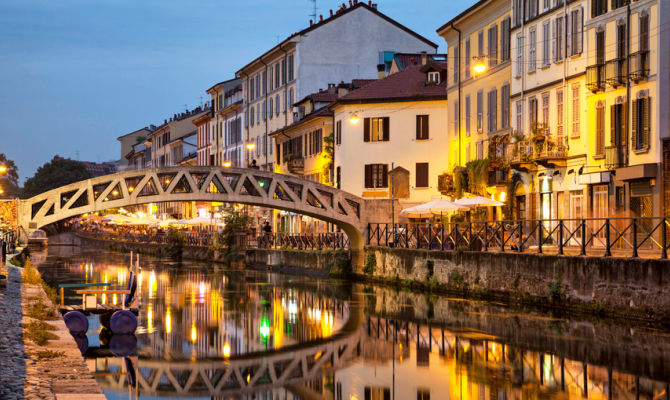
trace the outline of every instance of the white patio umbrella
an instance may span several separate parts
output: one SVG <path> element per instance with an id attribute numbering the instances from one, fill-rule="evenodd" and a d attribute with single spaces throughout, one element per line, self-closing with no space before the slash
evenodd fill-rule
<path id="1" fill-rule="evenodd" d="M 501 206 L 505 205 L 502 202 L 492 199 L 480 196 L 472 196 L 474 197 L 462 198 L 455 201 L 456 204 L 470 208 L 482 207 L 489 206 Z"/>
<path id="2" fill-rule="evenodd" d="M 441 214 L 465 209 L 467 208 L 444 199 L 438 199 L 412 207 L 404 209 L 399 213 L 410 218 L 431 218 L 437 214 Z"/>

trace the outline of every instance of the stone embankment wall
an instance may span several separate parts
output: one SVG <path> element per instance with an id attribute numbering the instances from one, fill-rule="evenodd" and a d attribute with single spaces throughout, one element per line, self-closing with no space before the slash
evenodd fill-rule
<path id="1" fill-rule="evenodd" d="M 643 318 L 668 319 L 670 315 L 670 260 L 564 256 L 510 253 L 456 252 L 446 252 L 376 247 L 368 247 L 366 251 L 366 259 L 369 263 L 367 274 L 362 267 L 354 271 L 360 275 L 377 280 L 406 283 L 413 282 L 436 290 L 454 292 L 486 298 L 501 298 L 522 300 L 547 301 L 561 307 L 579 304 L 604 312 L 611 310 L 621 313 L 629 312 Z"/>
<path id="2" fill-rule="evenodd" d="M 332 275 L 339 275 L 346 274 L 349 270 L 349 252 L 328 250 L 320 251 L 273 250 L 271 249 L 248 249 L 246 252 L 246 261 L 247 265 L 258 267 L 263 266 L 280 271 L 307 273 L 323 276 Z"/>

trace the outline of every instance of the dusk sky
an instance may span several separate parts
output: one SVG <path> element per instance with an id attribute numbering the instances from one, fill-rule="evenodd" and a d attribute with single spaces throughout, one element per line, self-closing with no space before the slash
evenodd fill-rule
<path id="1" fill-rule="evenodd" d="M 54 155 L 89 161 L 117 160 L 121 157 L 117 137 L 149 124 L 158 124 L 170 116 L 207 100 L 206 89 L 217 82 L 231 78 L 238 69 L 291 34 L 308 26 L 312 5 L 309 0 L 182 1 L 92 0 L 1 0 L 0 8 L 0 151 L 18 163 L 21 184 Z M 439 52 L 445 52 L 444 40 L 434 32 L 438 27 L 471 5 L 475 0 L 377 0 L 380 11 L 440 45 Z M 343 1 L 317 0 L 317 12 L 326 16 Z"/>

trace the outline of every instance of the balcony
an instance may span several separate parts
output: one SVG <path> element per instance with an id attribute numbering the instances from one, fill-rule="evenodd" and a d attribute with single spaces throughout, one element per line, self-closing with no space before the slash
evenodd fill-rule
<path id="1" fill-rule="evenodd" d="M 488 175 L 488 186 L 506 185 L 508 182 L 508 170 L 498 169 L 489 170 Z"/>
<path id="2" fill-rule="evenodd" d="M 615 88 L 619 86 L 624 85 L 627 76 L 626 71 L 625 58 L 620 58 L 607 61 L 605 65 L 605 71 L 607 84 Z"/>
<path id="3" fill-rule="evenodd" d="M 629 78 L 634 82 L 638 82 L 645 79 L 649 76 L 650 69 L 649 50 L 643 50 L 630 54 L 629 59 Z"/>
<path id="4" fill-rule="evenodd" d="M 604 64 L 597 64 L 586 67 L 586 85 L 589 90 L 595 93 L 604 89 L 604 82 L 605 78 L 604 73 Z"/>
<path id="5" fill-rule="evenodd" d="M 628 145 L 621 145 L 619 146 L 610 146 L 605 148 L 605 165 L 606 169 L 611 170 L 628 166 Z"/>
<path id="6" fill-rule="evenodd" d="M 533 160 L 539 164 L 549 168 L 554 167 L 564 167 L 567 165 L 568 147 L 566 138 L 563 136 L 555 136 L 547 135 L 543 140 L 535 142 L 533 148 Z"/>
<path id="7" fill-rule="evenodd" d="M 304 172 L 304 158 L 300 157 L 294 157 L 296 158 L 292 158 L 287 161 L 287 166 L 290 173 L 298 175 L 302 175 Z"/>
<path id="8" fill-rule="evenodd" d="M 531 140 L 528 138 L 524 138 L 506 147 L 506 156 L 509 161 L 510 166 L 516 170 L 525 171 L 536 170 L 533 160 L 533 146 Z"/>

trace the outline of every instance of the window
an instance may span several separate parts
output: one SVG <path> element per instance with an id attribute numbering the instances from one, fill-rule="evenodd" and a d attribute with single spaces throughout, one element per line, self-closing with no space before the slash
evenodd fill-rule
<path id="1" fill-rule="evenodd" d="M 603 101 L 599 101 L 596 106 L 596 113 L 595 117 L 596 121 L 595 144 L 595 156 L 603 156 L 605 152 L 605 109 Z"/>
<path id="2" fill-rule="evenodd" d="M 427 115 L 416 115 L 416 140 L 429 140 L 429 128 L 428 124 L 429 116 Z"/>
<path id="3" fill-rule="evenodd" d="M 510 112 L 509 108 L 510 104 L 510 85 L 507 83 L 502 86 L 501 91 L 501 129 L 505 129 L 509 128 L 510 124 Z"/>
<path id="4" fill-rule="evenodd" d="M 537 16 L 538 8 L 538 0 L 526 0 L 526 10 L 527 8 L 526 16 L 527 16 L 526 20 L 530 20 L 536 17 Z"/>
<path id="5" fill-rule="evenodd" d="M 269 99 L 269 107 L 268 105 L 269 111 L 269 118 L 272 119 L 273 117 L 274 112 L 273 99 L 271 96 Z"/>
<path id="6" fill-rule="evenodd" d="M 274 88 L 273 69 L 273 65 L 270 65 L 268 69 L 269 69 L 269 74 L 268 72 L 269 78 L 268 84 L 269 86 L 269 91 L 272 91 Z"/>
<path id="7" fill-rule="evenodd" d="M 256 123 L 259 124 L 260 124 L 261 114 L 260 103 L 258 103 L 256 107 L 256 118 L 257 116 Z"/>
<path id="8" fill-rule="evenodd" d="M 506 61 L 510 59 L 510 17 L 501 22 L 501 29 L 500 52 L 500 61 L 502 62 Z"/>
<path id="9" fill-rule="evenodd" d="M 476 145 L 476 150 L 477 154 L 476 156 L 478 160 L 480 160 L 484 158 L 484 150 L 483 152 L 484 146 L 484 142 L 482 141 L 478 141 Z"/>
<path id="10" fill-rule="evenodd" d="M 568 56 L 578 55 L 582 53 L 583 37 L 583 8 L 580 7 L 571 11 L 568 15 L 568 24 L 567 29 L 568 43 L 567 41 L 568 48 L 567 52 Z"/>
<path id="11" fill-rule="evenodd" d="M 306 149 L 307 155 L 311 156 L 320 154 L 322 150 L 323 138 L 322 130 L 318 128 L 318 130 L 311 132 L 306 136 L 306 140 L 308 140 L 305 151 Z"/>
<path id="12" fill-rule="evenodd" d="M 523 38 L 522 34 L 517 34 L 517 53 L 516 72 L 515 76 L 517 77 L 521 77 L 523 72 Z"/>
<path id="13" fill-rule="evenodd" d="M 571 136 L 574 138 L 578 138 L 580 135 L 580 90 L 580 86 L 577 84 L 572 87 L 572 105 L 573 109 L 572 116 L 572 132 Z"/>
<path id="14" fill-rule="evenodd" d="M 488 29 L 488 50 L 489 66 L 493 66 L 497 65 L 498 61 L 498 27 L 499 26 L 495 25 Z"/>
<path id="15" fill-rule="evenodd" d="M 529 99 L 529 123 L 531 130 L 535 129 L 537 128 L 538 118 L 538 109 L 537 98 L 534 97 Z"/>
<path id="16" fill-rule="evenodd" d="M 609 0 L 591 0 L 591 18 L 595 18 L 607 12 L 607 1 Z M 615 3 L 615 1 L 612 2 Z"/>
<path id="17" fill-rule="evenodd" d="M 454 124 L 453 127 L 454 127 L 453 131 L 455 136 L 457 136 L 461 133 L 459 131 L 459 127 L 460 113 L 458 100 L 453 102 L 454 107 L 453 112 L 454 112 L 454 116 L 453 120 Z"/>
<path id="18" fill-rule="evenodd" d="M 284 85 L 286 84 L 286 71 L 287 61 L 285 57 L 283 60 L 282 58 L 281 71 L 281 84 Z"/>
<path id="19" fill-rule="evenodd" d="M 415 187 L 420 188 L 424 188 L 429 187 L 429 163 L 416 163 L 416 178 Z"/>
<path id="20" fill-rule="evenodd" d="M 341 142 L 342 136 L 342 121 L 340 120 L 339 119 L 336 123 L 336 130 L 335 141 L 337 145 L 340 145 L 342 141 Z"/>
<path id="21" fill-rule="evenodd" d="M 523 10 L 524 12 L 523 4 L 523 0 L 513 0 L 513 9 L 514 27 L 520 27 L 523 21 Z"/>
<path id="22" fill-rule="evenodd" d="M 632 130 L 632 142 L 636 151 L 649 151 L 650 120 L 650 97 L 643 97 L 633 101 Z"/>
<path id="23" fill-rule="evenodd" d="M 427 73 L 427 82 L 430 84 L 439 85 L 440 81 L 440 73 L 436 71 L 431 71 Z"/>
<path id="24" fill-rule="evenodd" d="M 483 130 L 483 91 L 479 91 L 477 94 L 477 132 L 482 134 Z"/>
<path id="25" fill-rule="evenodd" d="M 262 106 L 263 106 L 262 111 L 262 119 L 265 121 L 267 117 L 267 102 L 265 101 L 263 101 Z"/>
<path id="26" fill-rule="evenodd" d="M 466 163 L 470 162 L 471 160 L 471 147 L 470 143 L 467 143 L 466 146 L 465 155 L 465 159 Z"/>
<path id="27" fill-rule="evenodd" d="M 250 100 L 254 100 L 255 96 L 255 80 L 256 79 L 252 78 L 250 80 Z"/>
<path id="28" fill-rule="evenodd" d="M 471 73 L 470 71 L 471 57 L 470 40 L 468 37 L 465 42 L 465 58 L 464 62 L 465 66 L 465 79 L 470 78 Z"/>
<path id="29" fill-rule="evenodd" d="M 255 112 L 255 108 L 252 106 L 250 109 L 250 120 L 251 126 L 254 126 L 255 122 L 255 117 L 254 119 Z"/>
<path id="30" fill-rule="evenodd" d="M 280 87 L 280 65 L 278 61 L 275 65 L 274 69 L 275 75 L 275 87 L 278 88 Z"/>
<path id="31" fill-rule="evenodd" d="M 430 390 L 428 389 L 417 389 L 417 400 L 430 400 Z"/>
<path id="32" fill-rule="evenodd" d="M 480 31 L 478 34 L 478 57 L 483 57 L 484 55 L 484 35 L 483 31 Z"/>
<path id="33" fill-rule="evenodd" d="M 495 132 L 497 129 L 497 89 L 495 88 L 488 93 L 487 115 L 488 119 L 488 132 Z"/>
<path id="34" fill-rule="evenodd" d="M 528 71 L 532 72 L 536 70 L 536 28 L 531 28 L 529 32 L 529 66 Z"/>
<path id="35" fill-rule="evenodd" d="M 364 142 L 372 142 L 389 141 L 390 136 L 389 133 L 390 124 L 389 117 L 377 117 L 373 118 L 364 118 Z"/>
<path id="36" fill-rule="evenodd" d="M 517 132 L 522 133 L 523 133 L 523 105 L 522 101 L 517 101 L 516 104 L 516 126 Z"/>
<path id="37" fill-rule="evenodd" d="M 542 66 L 546 66 L 550 64 L 550 23 L 546 21 L 543 25 L 543 57 Z"/>
<path id="38" fill-rule="evenodd" d="M 458 46 L 454 46 L 454 54 L 453 75 L 453 83 L 455 84 L 458 82 L 459 78 L 459 64 L 458 60 L 460 57 L 459 51 L 459 47 Z"/>
<path id="39" fill-rule="evenodd" d="M 471 110 L 470 99 L 470 95 L 466 95 L 465 98 L 465 133 L 467 137 L 469 137 L 471 133 Z"/>
<path id="40" fill-rule="evenodd" d="M 552 34 L 553 48 L 553 61 L 556 62 L 563 60 L 563 16 L 557 18 L 554 22 L 554 26 Z"/>
<path id="41" fill-rule="evenodd" d="M 280 112 L 280 96 L 278 93 L 275 97 L 275 114 L 278 116 Z"/>
<path id="42" fill-rule="evenodd" d="M 639 52 L 649 51 L 649 14 L 641 14 L 639 21 Z"/>
<path id="43" fill-rule="evenodd" d="M 290 82 L 294 80 L 294 55 L 292 54 L 291 53 L 288 57 L 288 81 Z"/>
<path id="44" fill-rule="evenodd" d="M 292 87 L 289 91 L 288 105 L 289 107 L 293 107 L 294 101 L 294 90 Z"/>
<path id="45" fill-rule="evenodd" d="M 260 88 L 261 86 L 260 75 L 261 74 L 257 73 L 255 78 L 256 86 L 255 84 L 256 88 L 255 96 L 256 98 L 260 97 Z"/>
<path id="46" fill-rule="evenodd" d="M 548 127 L 550 126 L 549 115 L 550 99 L 550 95 L 548 92 L 542 94 L 542 122 Z"/>
<path id="47" fill-rule="evenodd" d="M 563 118 L 563 90 L 559 89 L 556 93 L 556 99 L 557 103 L 556 114 L 557 120 L 556 124 L 557 130 L 557 136 L 561 137 L 564 135 Z"/>
<path id="48" fill-rule="evenodd" d="M 543 0 L 543 11 L 547 11 L 551 6 L 551 0 Z"/>
<path id="49" fill-rule="evenodd" d="M 388 187 L 388 164 L 366 164 L 364 172 L 365 188 L 384 188 Z"/>
<path id="50" fill-rule="evenodd" d="M 264 72 L 263 70 L 262 81 L 262 85 L 261 94 L 264 95 L 266 94 L 267 86 L 267 70 L 265 70 Z"/>

